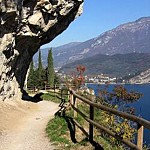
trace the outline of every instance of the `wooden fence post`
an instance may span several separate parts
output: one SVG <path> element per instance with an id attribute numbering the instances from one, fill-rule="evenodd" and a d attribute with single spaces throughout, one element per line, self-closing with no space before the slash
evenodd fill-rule
<path id="1" fill-rule="evenodd" d="M 137 140 L 137 145 L 140 150 L 144 149 L 143 148 L 143 135 L 144 127 L 139 124 L 138 123 L 138 127 Z"/>
<path id="2" fill-rule="evenodd" d="M 93 142 L 93 135 L 94 131 L 93 130 L 94 126 L 91 124 L 89 124 L 89 141 L 92 142 Z M 94 107 L 90 105 L 90 118 L 93 122 L 94 120 Z M 95 102 L 94 101 L 92 91 L 90 91 L 91 97 L 91 101 Z"/>
<path id="3" fill-rule="evenodd" d="M 71 90 L 70 92 L 69 99 L 71 104 L 73 105 L 73 95 Z"/>
<path id="4" fill-rule="evenodd" d="M 92 142 L 93 142 L 93 126 L 90 122 L 89 127 L 89 141 Z M 90 105 L 90 119 L 93 120 L 94 120 L 94 107 Z"/>
<path id="5" fill-rule="evenodd" d="M 74 107 L 78 108 L 77 107 L 77 100 L 76 96 L 73 95 L 73 103 Z M 76 118 L 77 117 L 77 113 L 74 109 L 74 118 Z"/>

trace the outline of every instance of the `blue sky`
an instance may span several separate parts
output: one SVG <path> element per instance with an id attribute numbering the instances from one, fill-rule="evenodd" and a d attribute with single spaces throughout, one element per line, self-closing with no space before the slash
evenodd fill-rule
<path id="1" fill-rule="evenodd" d="M 116 27 L 121 24 L 134 21 L 140 18 L 141 17 L 145 17 L 150 16 L 150 0 L 85 0 L 84 5 L 84 9 L 83 14 L 79 17 L 73 22 L 70 25 L 63 33 L 58 36 L 51 42 L 43 46 L 42 47 L 42 48 L 49 47 L 54 47 L 66 44 L 66 43 L 75 42 L 81 42 L 96 37 L 102 33 L 106 31 L 110 30 Z"/>

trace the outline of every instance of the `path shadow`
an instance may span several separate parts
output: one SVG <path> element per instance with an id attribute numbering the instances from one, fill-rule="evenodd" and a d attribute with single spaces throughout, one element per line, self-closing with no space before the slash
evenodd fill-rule
<path id="1" fill-rule="evenodd" d="M 63 107 L 63 102 L 60 102 L 62 103 L 58 106 L 62 107 L 55 113 L 55 116 L 57 116 L 61 117 L 66 121 L 68 128 L 70 132 L 70 137 L 73 143 L 77 143 L 77 141 L 75 137 L 75 130 L 76 132 L 75 127 L 75 121 L 74 123 L 73 118 L 70 117 L 65 115 L 66 108 L 65 110 Z"/>
<path id="2" fill-rule="evenodd" d="M 61 101 L 59 105 L 60 109 L 55 113 L 55 116 L 59 116 L 60 117 L 65 116 L 65 113 L 67 106 L 65 105 L 66 101 L 64 98 L 59 97 L 60 100 L 61 98 Z"/>
<path id="3" fill-rule="evenodd" d="M 40 93 L 35 94 L 33 97 L 28 95 L 28 94 L 25 90 L 23 91 L 22 100 L 27 101 L 34 102 L 35 103 L 39 102 L 43 100 L 41 97 L 43 94 L 42 92 Z"/>
<path id="4" fill-rule="evenodd" d="M 104 148 L 98 143 L 94 141 L 89 141 L 89 138 L 86 138 L 84 139 L 80 142 L 78 143 L 83 143 L 90 142 L 90 143 L 93 147 L 94 149 L 92 150 L 104 150 Z"/>
<path id="5" fill-rule="evenodd" d="M 66 110 L 69 105 L 66 105 L 66 100 L 62 98 L 61 97 L 61 101 L 59 105 L 60 109 L 55 113 L 55 116 L 58 116 L 64 118 L 65 122 L 66 121 L 68 128 L 70 132 L 70 136 L 73 143 L 77 143 L 77 141 L 75 137 L 75 124 L 73 120 L 74 119 L 68 116 L 66 116 Z"/>
<path id="6" fill-rule="evenodd" d="M 95 141 L 91 141 L 89 142 L 93 145 L 94 149 L 95 150 L 104 150 L 104 149 L 100 144 Z"/>
<path id="7" fill-rule="evenodd" d="M 77 141 L 75 137 L 76 128 L 75 127 L 75 121 L 74 123 L 73 118 L 66 116 L 62 117 L 64 118 L 67 124 L 68 128 L 70 132 L 70 137 L 73 143 L 77 143 Z"/>
<path id="8" fill-rule="evenodd" d="M 68 116 L 62 115 L 64 116 L 60 116 L 63 117 L 66 122 L 70 133 L 70 137 L 73 143 L 81 143 L 84 141 L 85 142 L 90 142 L 90 143 L 93 147 L 94 150 L 104 150 L 104 149 L 100 144 L 93 140 L 94 141 L 90 141 L 89 138 L 86 138 L 84 139 L 80 142 L 77 141 L 76 138 L 76 124 L 73 119 L 74 118 L 72 118 Z"/>
<path id="9" fill-rule="evenodd" d="M 73 143 L 81 143 L 84 141 L 85 142 L 90 142 L 90 143 L 94 148 L 94 150 L 104 150 L 104 149 L 100 144 L 93 140 L 94 141 L 90 141 L 89 138 L 86 138 L 84 139 L 80 142 L 77 141 L 76 138 L 76 124 L 73 118 L 70 117 L 66 115 L 66 110 L 67 108 L 65 104 L 65 99 L 62 99 L 60 104 L 59 105 L 60 109 L 55 113 L 55 116 L 58 116 L 64 118 L 64 119 L 66 122 L 70 133 L 70 137 Z"/>

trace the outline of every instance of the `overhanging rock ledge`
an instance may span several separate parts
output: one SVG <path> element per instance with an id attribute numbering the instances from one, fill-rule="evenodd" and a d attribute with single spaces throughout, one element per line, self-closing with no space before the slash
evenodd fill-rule
<path id="1" fill-rule="evenodd" d="M 0 0 L 0 100 L 8 100 L 21 99 L 25 80 L 28 68 L 33 56 L 37 51 L 40 46 L 51 41 L 58 35 L 64 31 L 69 25 L 77 16 L 81 15 L 82 11 L 83 0 L 23 0 Z"/>

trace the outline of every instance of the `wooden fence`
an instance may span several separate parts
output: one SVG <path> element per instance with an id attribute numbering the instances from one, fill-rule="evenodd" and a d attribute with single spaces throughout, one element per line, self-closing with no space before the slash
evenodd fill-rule
<path id="1" fill-rule="evenodd" d="M 127 113 L 123 112 L 117 110 L 103 105 L 98 103 L 96 103 L 93 101 L 85 98 L 77 94 L 76 93 L 74 90 L 70 89 L 69 92 L 69 98 L 70 104 L 74 111 L 74 117 L 78 116 L 77 115 L 77 113 L 81 115 L 88 123 L 89 121 L 89 133 L 85 135 L 88 135 L 90 141 L 93 141 L 93 128 L 95 127 L 103 131 L 109 135 L 115 138 L 126 145 L 132 149 L 142 150 L 143 144 L 143 133 L 144 127 L 148 129 L 150 129 L 150 121 L 144 119 Z M 121 117 L 132 121 L 137 123 L 138 128 L 137 129 L 137 145 L 128 140 L 124 139 L 120 136 L 110 130 L 109 129 L 94 121 L 94 108 L 97 108 L 110 113 Z M 89 116 L 87 116 L 77 108 L 77 100 L 79 100 L 89 105 L 90 109 L 90 113 Z M 80 126 L 78 123 L 77 125 L 80 127 Z M 84 133 L 86 133 L 85 131 Z"/>

